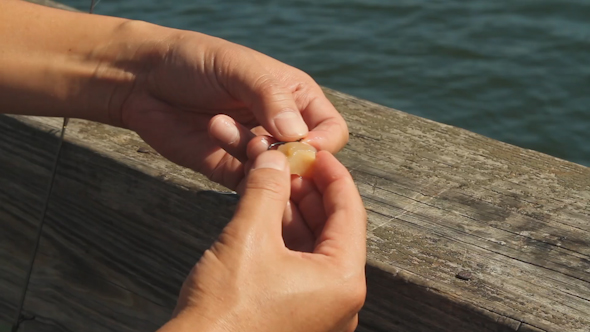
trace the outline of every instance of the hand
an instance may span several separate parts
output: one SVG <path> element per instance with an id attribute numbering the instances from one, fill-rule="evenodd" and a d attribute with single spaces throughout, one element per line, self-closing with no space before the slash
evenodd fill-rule
<path id="1" fill-rule="evenodd" d="M 205 174 L 211 179 L 234 190 L 244 176 L 243 163 L 267 148 L 270 140 L 293 141 L 303 138 L 319 150 L 326 150 L 335 153 L 348 142 L 348 130 L 345 122 L 311 77 L 299 70 L 250 49 L 213 37 L 192 32 L 180 31 L 166 37 L 162 43 L 155 42 L 159 38 L 151 37 L 150 43 L 138 48 L 140 52 L 158 54 L 148 68 L 146 73 L 138 75 L 133 88 L 124 99 L 117 111 L 122 125 L 135 131 L 149 144 L 164 156 L 176 163 Z M 258 135 L 265 135 L 251 142 Z M 166 51 L 153 51 L 158 48 Z"/>
<path id="2" fill-rule="evenodd" d="M 223 231 L 216 243 L 204 254 L 183 285 L 173 319 L 158 332 L 175 331 L 258 331 L 262 332 L 291 331 L 321 332 L 334 331 L 355 331 L 358 319 L 357 314 L 364 302 L 366 292 L 364 267 L 365 259 L 366 213 L 355 185 L 347 170 L 329 152 L 318 152 L 313 185 L 296 188 L 292 199 L 306 224 L 291 227 L 292 236 L 291 245 L 311 246 L 311 253 L 291 250 L 281 233 L 284 226 L 281 222 L 289 196 L 290 178 L 285 157 L 276 150 L 261 153 L 255 160 L 252 169 L 245 180 L 245 191 L 233 218 Z"/>
<path id="3" fill-rule="evenodd" d="M 7 51 L 0 52 L 0 96 L 4 110 L 18 114 L 80 118 L 129 128 L 135 131 L 166 158 L 181 165 L 203 173 L 213 180 L 234 190 L 244 176 L 243 163 L 263 151 L 273 139 L 292 141 L 303 138 L 318 149 L 335 153 L 348 142 L 348 129 L 343 119 L 311 77 L 301 71 L 248 48 L 220 39 L 194 32 L 178 30 L 126 19 L 58 10 L 22 1 L 0 1 L 0 43 Z"/>

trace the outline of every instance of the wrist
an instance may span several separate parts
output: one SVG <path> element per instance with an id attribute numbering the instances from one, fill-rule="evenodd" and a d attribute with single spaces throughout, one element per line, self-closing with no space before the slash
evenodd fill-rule
<path id="1" fill-rule="evenodd" d="M 79 98 L 85 101 L 83 107 L 88 110 L 89 120 L 97 121 L 120 127 L 127 127 L 123 120 L 122 111 L 132 94 L 139 95 L 145 94 L 145 83 L 152 68 L 163 61 L 168 50 L 170 42 L 175 39 L 175 30 L 162 27 L 139 21 L 131 21 L 127 20 L 121 22 L 110 31 L 106 38 L 92 47 L 84 56 L 88 70 L 84 78 L 88 83 L 88 88 L 83 91 L 77 91 L 75 86 L 70 90 L 73 94 L 74 99 Z"/>
<path id="2" fill-rule="evenodd" d="M 217 325 L 213 323 L 201 316 L 197 314 L 195 315 L 191 315 L 187 313 L 181 313 L 170 320 L 159 329 L 155 332 L 192 332 L 196 331 L 203 332 L 214 332 L 227 331 L 226 329 L 222 329 L 214 326 Z"/>
<path id="3" fill-rule="evenodd" d="M 64 11 L 20 1 L 0 2 L 0 42 L 3 46 L 0 59 L 0 112 L 32 115 L 80 118 L 121 126 L 120 109 L 126 98 L 154 61 L 161 59 L 166 51 L 166 40 L 175 34 L 174 30 L 119 18 Z"/>

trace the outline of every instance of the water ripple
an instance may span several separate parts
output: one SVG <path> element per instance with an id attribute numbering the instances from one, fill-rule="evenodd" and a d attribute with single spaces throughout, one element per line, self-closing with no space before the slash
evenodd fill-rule
<path id="1" fill-rule="evenodd" d="M 254 48 L 309 72 L 321 84 L 408 112 L 468 129 L 496 139 L 547 153 L 590 166 L 590 2 L 586 0 L 524 0 L 520 1 L 456 0 L 305 0 L 199 1 L 179 0 L 172 2 L 149 0 L 112 1 L 102 0 L 97 9 L 98 13 L 144 20 L 168 26 L 198 31 L 221 37 Z M 87 0 L 67 0 L 67 4 L 86 10 Z"/>

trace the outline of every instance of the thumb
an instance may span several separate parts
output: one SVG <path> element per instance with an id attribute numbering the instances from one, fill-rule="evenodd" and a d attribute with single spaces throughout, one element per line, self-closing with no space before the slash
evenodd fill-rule
<path id="1" fill-rule="evenodd" d="M 231 223 L 228 227 L 233 228 L 232 233 L 246 241 L 250 240 L 259 241 L 266 234 L 271 240 L 282 244 L 282 219 L 290 194 L 290 181 L 289 168 L 286 157 L 282 152 L 272 150 L 261 153 L 254 161 L 252 167 L 244 181 L 243 193 Z M 256 239 L 246 239 L 242 236 L 247 237 L 256 235 Z"/>
<path id="2" fill-rule="evenodd" d="M 282 141 L 295 141 L 307 135 L 309 130 L 298 108 L 291 90 L 278 80 L 256 59 L 243 53 L 240 61 L 230 61 L 229 64 L 239 64 L 239 66 L 229 69 L 229 75 L 228 86 L 230 93 L 248 106 L 260 124 L 274 137 Z M 246 59 L 249 59 L 246 66 Z"/>

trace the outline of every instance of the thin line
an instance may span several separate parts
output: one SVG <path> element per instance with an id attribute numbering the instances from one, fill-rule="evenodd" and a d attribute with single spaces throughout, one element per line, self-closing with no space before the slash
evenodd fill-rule
<path id="1" fill-rule="evenodd" d="M 30 257 L 27 274 L 25 280 L 18 307 L 11 332 L 16 332 L 20 324 L 20 319 L 26 295 L 32 272 L 41 237 L 46 214 L 54 182 L 59 161 L 60 154 L 64 140 L 65 131 L 69 118 L 64 118 L 57 150 L 54 160 L 52 171 L 41 214 L 36 236 L 34 247 Z"/>
<path id="2" fill-rule="evenodd" d="M 55 156 L 50 179 L 38 227 L 34 247 L 30 257 L 28 269 L 23 289 L 20 296 L 19 305 L 14 320 L 12 328 L 12 332 L 17 332 L 20 324 L 20 320 L 23 307 L 35 260 L 38 251 L 46 214 L 50 198 L 51 195 L 59 161 L 60 154 L 62 149 L 65 133 L 70 118 L 65 117 L 62 126 L 57 150 Z M 89 11 L 91 15 L 94 11 L 94 7 L 101 1 L 91 0 Z"/>
<path id="3" fill-rule="evenodd" d="M 97 0 L 91 0 L 91 4 L 90 6 L 89 13 L 92 14 L 96 5 L 98 4 L 99 1 L 100 3 L 100 0 L 98 0 L 98 2 L 95 1 Z"/>

